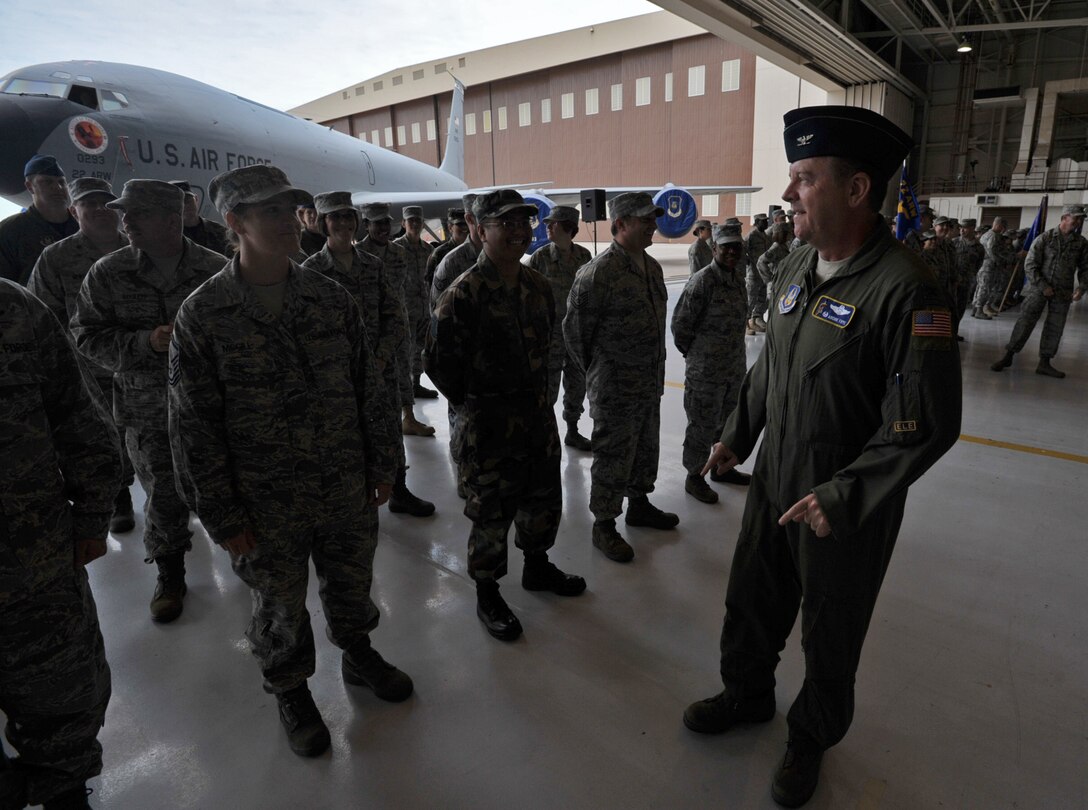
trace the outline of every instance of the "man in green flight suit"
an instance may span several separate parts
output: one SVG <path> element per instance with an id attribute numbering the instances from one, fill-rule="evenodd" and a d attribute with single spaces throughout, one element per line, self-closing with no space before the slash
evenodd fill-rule
<path id="1" fill-rule="evenodd" d="M 764 349 L 743 383 L 740 399 L 705 467 L 725 471 L 748 457 L 763 434 L 730 574 L 721 644 L 721 675 L 725 691 L 689 706 L 683 718 L 687 727 L 702 733 L 720 733 L 739 723 L 768 721 L 775 715 L 775 667 L 800 609 L 804 632 L 805 682 L 788 715 L 789 741 L 772 783 L 775 801 L 791 808 L 805 803 L 816 789 L 822 753 L 844 737 L 854 713 L 854 677 L 866 631 L 903 516 L 908 487 L 951 447 L 960 433 L 961 375 L 952 315 L 946 297 L 920 259 L 895 241 L 878 213 L 890 179 L 911 147 L 910 137 L 880 115 L 861 108 L 830 106 L 795 109 L 785 115 L 785 147 L 791 178 L 783 197 L 795 211 L 795 231 L 805 243 L 781 264 Z"/>

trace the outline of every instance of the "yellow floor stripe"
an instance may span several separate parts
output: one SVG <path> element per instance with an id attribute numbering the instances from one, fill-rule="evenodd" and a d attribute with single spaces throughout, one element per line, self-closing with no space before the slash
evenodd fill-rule
<path id="1" fill-rule="evenodd" d="M 959 439 L 963 441 L 1020 452 L 1075 462 L 1084 464 L 1088 464 L 1088 456 L 1058 451 L 1021 444 L 961 434 Z M 685 389 L 683 383 L 666 381 L 665 386 L 682 390 Z"/>
<path id="2" fill-rule="evenodd" d="M 1052 450 L 1026 445 L 967 435 L 960 435 L 960 440 L 978 444 L 1059 459 L 1088 464 L 1088 456 Z"/>

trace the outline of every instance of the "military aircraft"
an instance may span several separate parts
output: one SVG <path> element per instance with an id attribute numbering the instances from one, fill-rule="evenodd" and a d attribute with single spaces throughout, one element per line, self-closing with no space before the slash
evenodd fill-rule
<path id="1" fill-rule="evenodd" d="M 351 190 L 355 204 L 382 201 L 396 205 L 421 204 L 427 218 L 439 218 L 467 192 L 487 189 L 470 189 L 464 181 L 463 118 L 464 86 L 456 78 L 444 159 L 438 168 L 200 82 L 153 68 L 97 61 L 66 61 L 19 68 L 0 79 L 0 196 L 20 206 L 31 202 L 24 187 L 23 166 L 33 154 L 54 154 L 71 179 L 88 176 L 108 180 L 118 191 L 129 178 L 188 180 L 200 200 L 202 216 L 220 219 L 204 192 L 213 176 L 233 168 L 261 163 L 280 166 L 296 186 L 315 192 L 336 189 Z M 757 187 L 703 186 L 680 189 L 667 184 L 662 189 L 638 188 L 658 194 L 658 204 L 667 210 L 659 222 L 661 233 L 672 237 L 689 230 L 696 213 L 692 193 L 717 194 L 757 191 Z M 578 204 L 580 189 L 550 189 L 539 183 L 519 185 L 539 205 L 542 218 L 554 203 Z M 608 197 L 634 188 L 605 189 Z"/>

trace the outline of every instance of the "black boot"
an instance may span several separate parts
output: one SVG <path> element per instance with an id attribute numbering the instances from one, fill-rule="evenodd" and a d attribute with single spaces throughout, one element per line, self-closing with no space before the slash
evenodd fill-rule
<path id="1" fill-rule="evenodd" d="M 43 810 L 90 810 L 91 806 L 87 800 L 92 791 L 84 785 L 64 792 L 48 800 L 43 803 Z"/>
<path id="2" fill-rule="evenodd" d="M 1066 376 L 1064 372 L 1056 369 L 1050 364 L 1050 359 L 1045 357 L 1040 357 L 1039 363 L 1036 369 L 1036 373 L 1042 375 L 1060 379 L 1064 378 Z"/>
<path id="3" fill-rule="evenodd" d="M 625 517 L 625 521 L 627 525 L 653 528 L 663 530 L 673 529 L 679 524 L 679 518 L 676 514 L 665 512 L 652 505 L 645 496 L 628 499 L 628 505 Z"/>
<path id="4" fill-rule="evenodd" d="M 300 686 L 276 695 L 281 723 L 285 729 L 291 750 L 299 756 L 315 757 L 327 750 L 330 744 L 329 732 L 316 706 L 306 683 L 304 681 Z"/>
<path id="5" fill-rule="evenodd" d="M 775 698 L 773 693 L 761 698 L 739 700 L 730 696 L 724 691 L 712 697 L 690 704 L 684 712 L 683 719 L 685 726 L 694 731 L 705 734 L 723 733 L 739 723 L 762 723 L 773 719 L 776 711 Z"/>
<path id="6" fill-rule="evenodd" d="M 772 787 L 772 796 L 779 805 L 790 808 L 800 807 L 809 800 L 817 787 L 823 751 L 814 741 L 796 732 L 787 743 L 787 750 L 776 772 Z"/>
<path id="7" fill-rule="evenodd" d="M 416 496 L 407 489 L 406 482 L 406 467 L 402 467 L 399 471 L 388 503 L 390 512 L 403 513 L 418 517 L 424 517 L 432 515 L 435 511 L 435 505 Z"/>
<path id="8" fill-rule="evenodd" d="M 522 634 L 522 626 L 517 618 L 510 609 L 499 592 L 499 584 L 494 580 L 477 580 L 477 615 L 484 624 L 488 632 L 497 639 L 505 641 L 511 641 L 516 639 Z"/>
<path id="9" fill-rule="evenodd" d="M 709 487 L 702 475 L 694 474 L 690 474 L 686 477 L 685 486 L 685 491 L 700 501 L 705 503 L 712 504 L 718 502 L 719 498 L 718 494 Z"/>
<path id="10" fill-rule="evenodd" d="M 370 639 L 366 638 L 343 653 L 342 660 L 342 677 L 347 684 L 364 686 L 372 690 L 380 699 L 392 702 L 400 702 L 406 699 L 412 694 L 414 686 L 410 677 L 389 663 L 372 647 Z"/>
<path id="11" fill-rule="evenodd" d="M 185 580 L 184 551 L 179 551 L 157 557 L 155 561 L 159 572 L 153 598 L 150 604 L 150 610 L 153 620 L 160 623 L 170 623 L 181 615 L 183 607 L 183 598 L 187 591 Z"/>
<path id="12" fill-rule="evenodd" d="M 710 472 L 710 479 L 717 483 L 727 483 L 744 486 L 749 485 L 752 477 L 733 468 L 722 474 L 717 473 L 715 469 Z"/>
<path id="13" fill-rule="evenodd" d="M 594 547 L 598 548 L 610 560 L 623 563 L 630 562 L 634 557 L 634 550 L 617 531 L 614 519 L 595 521 L 592 530 L 592 540 Z"/>
<path id="14" fill-rule="evenodd" d="M 132 501 L 128 486 L 123 486 L 118 492 L 115 500 L 113 512 L 109 522 L 109 532 L 115 534 L 121 534 L 131 531 L 135 526 Z"/>
<path id="15" fill-rule="evenodd" d="M 991 370 L 994 371 L 999 372 L 1011 366 L 1013 361 L 1014 353 L 1007 350 L 1001 359 L 1000 359 L 991 365 Z"/>
<path id="16" fill-rule="evenodd" d="M 522 577 L 523 588 L 532 591 L 550 591 L 561 596 L 575 596 L 584 592 L 587 586 L 584 578 L 576 575 L 566 574 L 549 561 L 546 553 L 526 553 Z"/>
<path id="17" fill-rule="evenodd" d="M 567 431 L 564 440 L 564 444 L 575 449 L 582 451 L 592 451 L 592 444 L 590 440 L 579 433 L 577 420 L 567 420 Z"/>

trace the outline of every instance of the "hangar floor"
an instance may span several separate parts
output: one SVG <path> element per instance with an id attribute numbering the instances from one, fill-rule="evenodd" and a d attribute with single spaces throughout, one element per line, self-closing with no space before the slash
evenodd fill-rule
<path id="1" fill-rule="evenodd" d="M 490 638 L 474 615 L 474 589 L 465 572 L 466 521 L 452 483 L 443 400 L 416 407 L 439 432 L 437 439 L 409 438 L 410 484 L 439 507 L 436 516 L 422 520 L 383 513 L 374 594 L 384 614 L 374 644 L 415 679 L 416 695 L 401 705 L 386 704 L 340 680 L 338 651 L 326 641 L 315 587 L 309 597 L 319 655 L 311 688 L 333 734 L 332 752 L 312 761 L 291 754 L 242 634 L 249 612 L 250 594 L 196 522 L 184 615 L 173 625 L 155 626 L 146 611 L 154 580 L 136 531 L 110 541 L 110 554 L 90 567 L 114 679 L 114 694 L 104 731 L 105 772 L 92 782 L 96 808 L 574 808 L 773 807 L 768 784 L 785 740 L 785 713 L 803 678 L 797 630 L 779 665 L 779 713 L 771 723 L 718 737 L 701 737 L 684 729 L 680 714 L 690 701 L 718 692 L 717 649 L 724 591 L 745 492 L 723 486 L 721 503 L 706 507 L 683 493 L 682 360 L 670 345 L 656 503 L 682 516 L 676 532 L 626 531 L 638 555 L 631 565 L 612 564 L 590 546 L 589 453 L 564 455 L 565 514 L 553 560 L 590 582 L 585 596 L 568 600 L 522 591 L 516 554 L 503 591 L 525 626 L 523 639 L 508 645 Z M 989 372 L 1012 328 L 1014 316 L 964 323 L 965 437 L 913 488 L 902 533 L 869 633 L 858 678 L 856 721 L 845 740 L 827 754 L 813 808 L 1074 808 L 1088 805 L 1088 644 L 1085 639 L 1087 549 L 1078 516 L 1088 484 L 1088 316 L 1084 302 L 1074 307 L 1056 365 L 1070 373 L 1063 382 L 1032 374 L 1039 331 L 1010 372 Z M 681 254 L 664 250 L 670 275 L 687 275 Z M 761 348 L 762 337 L 748 338 L 750 363 Z M 682 286 L 668 286 L 673 303 Z"/>

